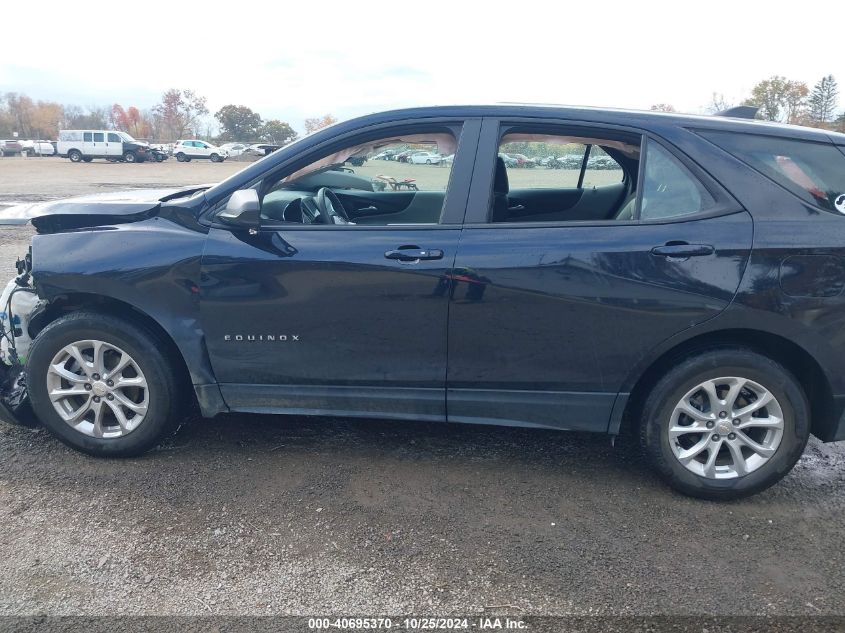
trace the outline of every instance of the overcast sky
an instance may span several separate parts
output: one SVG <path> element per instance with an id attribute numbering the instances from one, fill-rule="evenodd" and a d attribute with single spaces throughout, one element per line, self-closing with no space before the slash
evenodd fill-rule
<path id="1" fill-rule="evenodd" d="M 168 87 L 190 88 L 207 97 L 211 112 L 228 103 L 249 106 L 266 118 L 281 118 L 301 131 L 303 118 L 329 112 L 343 119 L 369 112 L 408 105 L 513 101 L 647 108 L 656 103 L 670 103 L 680 111 L 701 112 L 715 91 L 738 103 L 758 80 L 777 74 L 806 82 L 810 87 L 824 75 L 834 74 L 843 86 L 840 108 L 845 107 L 845 1 L 785 3 L 710 0 L 696 3 L 641 0 L 565 2 L 428 0 L 413 2 L 370 2 L 366 0 L 255 3 L 244 1 L 193 2 L 148 0 L 133 2 L 67 2 L 6 0 L 2 6 L 3 44 L 0 53 L 0 92 L 23 92 L 35 98 L 85 106 L 118 104 L 149 108 Z"/>

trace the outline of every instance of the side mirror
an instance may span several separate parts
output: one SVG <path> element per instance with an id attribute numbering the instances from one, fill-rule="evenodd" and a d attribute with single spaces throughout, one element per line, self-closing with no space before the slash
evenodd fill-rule
<path id="1" fill-rule="evenodd" d="M 217 217 L 220 221 L 233 226 L 249 229 L 258 229 L 260 226 L 260 201 L 257 192 L 253 189 L 243 189 L 232 194 L 224 210 L 218 213 Z"/>

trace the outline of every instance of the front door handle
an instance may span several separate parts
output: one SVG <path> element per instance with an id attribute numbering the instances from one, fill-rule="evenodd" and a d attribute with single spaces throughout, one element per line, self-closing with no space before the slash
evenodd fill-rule
<path id="1" fill-rule="evenodd" d="M 435 260 L 442 259 L 444 255 L 443 251 L 439 249 L 421 249 L 414 247 L 412 248 L 402 248 L 386 251 L 383 256 L 388 259 L 397 260 L 403 262 L 410 262 L 422 260 Z"/>
<path id="2" fill-rule="evenodd" d="M 656 256 L 679 259 L 683 258 L 712 255 L 715 251 L 713 245 L 703 244 L 691 244 L 684 242 L 671 243 L 651 249 L 651 253 Z"/>

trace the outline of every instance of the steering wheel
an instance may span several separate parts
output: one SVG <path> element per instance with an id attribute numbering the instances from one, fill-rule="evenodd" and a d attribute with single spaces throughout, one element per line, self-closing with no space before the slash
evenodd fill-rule
<path id="1" fill-rule="evenodd" d="M 350 222 L 348 215 L 342 203 L 338 197 L 332 190 L 327 187 L 322 187 L 318 191 L 314 199 L 320 213 L 318 217 L 318 222 L 325 224 L 346 224 Z M 336 221 L 335 218 L 340 218 L 340 221 Z"/>

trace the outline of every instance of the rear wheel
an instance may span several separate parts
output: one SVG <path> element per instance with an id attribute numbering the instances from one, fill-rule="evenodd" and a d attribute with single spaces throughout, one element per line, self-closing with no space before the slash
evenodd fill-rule
<path id="1" fill-rule="evenodd" d="M 64 317 L 48 325 L 34 341 L 27 365 L 28 386 L 34 411 L 48 430 L 63 442 L 76 449 L 95 456 L 130 456 L 139 454 L 155 446 L 169 429 L 175 413 L 176 380 L 170 363 L 159 351 L 163 344 L 147 330 L 114 317 L 95 313 L 79 312 Z"/>
<path id="2" fill-rule="evenodd" d="M 83 157 L 80 151 L 75 149 L 71 149 L 67 154 L 68 158 L 71 162 L 77 163 L 82 161 Z"/>
<path id="3" fill-rule="evenodd" d="M 775 361 L 747 349 L 727 348 L 698 354 L 675 366 L 655 385 L 644 406 L 641 433 L 642 443 L 658 472 L 671 486 L 688 495 L 715 500 L 737 499 L 764 490 L 786 475 L 801 456 L 809 436 L 809 407 L 802 389 L 793 375 Z"/>

